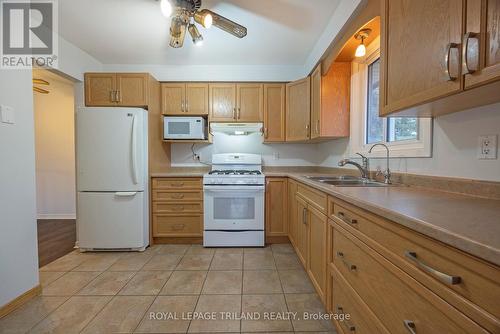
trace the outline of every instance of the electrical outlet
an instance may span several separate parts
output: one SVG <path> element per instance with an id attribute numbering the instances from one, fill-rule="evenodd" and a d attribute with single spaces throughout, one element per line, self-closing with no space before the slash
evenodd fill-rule
<path id="1" fill-rule="evenodd" d="M 8 124 L 15 124 L 14 108 L 13 110 L 13 108 L 9 106 L 1 105 L 0 108 L 0 122 Z"/>
<path id="2" fill-rule="evenodd" d="M 497 159 L 497 135 L 482 135 L 484 136 L 479 136 L 478 141 L 478 149 L 477 153 L 478 155 L 478 159 L 485 160 L 493 159 Z"/>
<path id="3" fill-rule="evenodd" d="M 279 160 L 280 159 L 279 152 L 274 152 L 273 156 L 274 158 L 274 160 Z"/>

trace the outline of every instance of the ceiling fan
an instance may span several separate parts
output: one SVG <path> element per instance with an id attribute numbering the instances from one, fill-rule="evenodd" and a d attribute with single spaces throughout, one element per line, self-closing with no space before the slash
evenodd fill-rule
<path id="1" fill-rule="evenodd" d="M 160 0 L 161 11 L 165 17 L 172 18 L 170 30 L 170 41 L 169 45 L 174 48 L 179 48 L 183 46 L 186 30 L 188 31 L 195 45 L 201 45 L 203 41 L 203 37 L 196 26 L 195 22 L 206 28 L 210 28 L 212 25 L 241 39 L 247 35 L 247 29 L 241 25 L 207 9 L 200 9 L 202 0 Z"/>

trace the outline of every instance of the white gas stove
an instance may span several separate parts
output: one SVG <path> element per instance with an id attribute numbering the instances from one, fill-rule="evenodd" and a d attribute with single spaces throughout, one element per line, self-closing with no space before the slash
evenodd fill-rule
<path id="1" fill-rule="evenodd" d="M 212 170 L 203 176 L 204 190 L 204 246 L 215 247 L 264 246 L 264 209 L 265 177 L 262 173 L 261 155 L 232 153 L 230 154 L 214 154 L 212 158 Z"/>

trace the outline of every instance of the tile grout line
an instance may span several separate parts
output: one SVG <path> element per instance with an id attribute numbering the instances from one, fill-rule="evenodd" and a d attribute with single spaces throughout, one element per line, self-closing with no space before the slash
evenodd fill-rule
<path id="1" fill-rule="evenodd" d="M 288 313 L 289 311 L 289 309 L 287 300 L 286 296 L 282 283 L 280 274 L 277 266 L 276 263 L 275 253 L 273 249 L 272 248 L 273 255 L 273 259 L 275 263 L 276 267 L 276 269 L 280 283 L 283 294 L 283 299 L 284 297 L 285 305 Z M 293 321 L 289 320 L 292 327 L 293 332 L 295 332 L 295 327 L 293 323 Z"/>

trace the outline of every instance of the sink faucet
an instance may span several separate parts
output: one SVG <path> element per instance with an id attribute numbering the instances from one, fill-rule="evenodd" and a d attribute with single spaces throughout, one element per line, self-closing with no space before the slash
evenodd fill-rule
<path id="1" fill-rule="evenodd" d="M 372 145 L 368 152 L 369 153 L 371 153 L 374 147 L 378 146 L 382 146 L 385 147 L 387 153 L 386 154 L 386 169 L 383 173 L 379 170 L 377 171 L 377 175 L 383 175 L 384 177 L 384 183 L 389 184 L 391 184 L 391 173 L 389 167 L 389 161 L 390 155 L 388 146 L 382 143 L 377 143 L 373 145 Z"/>
<path id="2" fill-rule="evenodd" d="M 361 178 L 366 181 L 369 177 L 368 176 L 369 171 L 368 162 L 368 158 L 363 155 L 360 153 L 355 153 L 358 155 L 362 158 L 362 165 L 356 162 L 349 159 L 344 159 L 340 161 L 339 161 L 338 165 L 342 167 L 343 166 L 347 164 L 353 165 L 353 166 L 357 167 L 361 174 Z"/>

